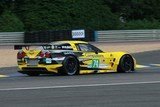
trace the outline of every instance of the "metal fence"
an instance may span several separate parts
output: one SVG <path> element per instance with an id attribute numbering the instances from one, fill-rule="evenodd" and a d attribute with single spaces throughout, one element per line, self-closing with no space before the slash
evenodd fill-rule
<path id="1" fill-rule="evenodd" d="M 12 45 L 22 43 L 24 42 L 24 32 L 1 32 L 0 35 L 0 45 Z"/>
<path id="2" fill-rule="evenodd" d="M 109 30 L 107 31 L 95 31 L 95 41 L 98 42 L 116 42 L 133 41 L 155 41 L 160 40 L 160 30 Z M 0 35 L 0 45 L 8 45 L 23 44 L 25 40 L 24 36 L 24 32 L 1 32 Z"/>
<path id="3" fill-rule="evenodd" d="M 160 40 L 160 30 L 110 30 L 106 31 L 96 31 L 95 33 L 95 37 L 97 42 L 118 42 L 116 41 L 120 42 L 123 41 L 121 42 L 126 41 L 151 41 Z"/>

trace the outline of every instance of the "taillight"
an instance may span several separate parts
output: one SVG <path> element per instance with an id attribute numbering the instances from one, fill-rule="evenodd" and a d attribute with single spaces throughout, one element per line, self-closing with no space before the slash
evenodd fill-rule
<path id="1" fill-rule="evenodd" d="M 46 58 L 51 58 L 51 53 L 50 52 L 46 52 L 45 55 Z"/>
<path id="2" fill-rule="evenodd" d="M 22 51 L 23 52 L 18 52 L 17 54 L 17 58 L 20 59 L 24 58 L 26 55 L 26 53 Z"/>
<path id="3" fill-rule="evenodd" d="M 49 52 L 42 52 L 44 51 L 40 52 L 39 56 L 43 58 L 43 57 L 47 58 L 51 58 L 51 53 Z"/>
<path id="4" fill-rule="evenodd" d="M 45 56 L 45 53 L 44 52 L 40 52 L 40 55 L 38 56 L 43 57 Z"/>

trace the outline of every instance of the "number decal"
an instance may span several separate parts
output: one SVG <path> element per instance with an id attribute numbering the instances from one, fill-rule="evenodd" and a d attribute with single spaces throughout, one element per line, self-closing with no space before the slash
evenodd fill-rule
<path id="1" fill-rule="evenodd" d="M 99 63 L 100 63 L 99 59 L 93 59 L 92 62 L 92 68 L 99 68 Z"/>

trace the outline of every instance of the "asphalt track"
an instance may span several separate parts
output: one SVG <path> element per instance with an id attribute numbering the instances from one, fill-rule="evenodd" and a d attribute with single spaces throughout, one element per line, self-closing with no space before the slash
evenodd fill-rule
<path id="1" fill-rule="evenodd" d="M 160 50 L 156 51 L 134 54 L 133 55 L 137 60 L 138 64 L 144 65 L 137 69 L 137 71 L 133 73 L 118 73 L 96 74 L 85 75 L 71 76 L 45 75 L 37 77 L 30 77 L 17 73 L 17 67 L 3 68 L 0 69 L 0 74 L 8 77 L 0 78 L 0 107 L 40 107 L 49 106 L 54 107 L 52 106 L 59 107 L 160 107 Z"/>

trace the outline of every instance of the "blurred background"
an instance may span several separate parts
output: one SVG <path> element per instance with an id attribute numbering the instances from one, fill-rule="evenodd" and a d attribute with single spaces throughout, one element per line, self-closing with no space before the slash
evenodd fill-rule
<path id="1" fill-rule="evenodd" d="M 13 32 L 28 31 L 51 30 L 63 30 L 78 29 L 101 30 L 116 30 L 121 29 L 119 30 L 132 29 L 160 29 L 160 0 L 0 0 L 0 32 Z"/>

